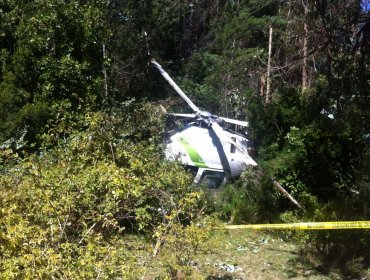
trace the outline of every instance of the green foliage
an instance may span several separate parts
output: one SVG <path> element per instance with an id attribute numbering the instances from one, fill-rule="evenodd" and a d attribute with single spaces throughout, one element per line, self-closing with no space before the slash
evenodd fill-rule
<path id="1" fill-rule="evenodd" d="M 221 196 L 216 202 L 216 208 L 220 209 L 221 218 L 234 224 L 247 223 L 264 223 L 273 222 L 278 216 L 280 210 L 276 207 L 279 197 L 277 190 L 273 187 L 271 179 L 267 176 L 261 174 L 259 168 L 249 168 L 244 172 L 239 180 L 233 184 L 227 185 Z"/>
<path id="2" fill-rule="evenodd" d="M 68 138 L 51 149 L 44 150 L 40 155 L 33 155 L 22 159 L 8 150 L 1 150 L 0 204 L 1 260 L 0 272 L 3 278 L 12 279 L 41 277 L 46 278 L 56 277 L 81 278 L 89 278 L 96 277 L 100 274 L 106 278 L 117 277 L 129 277 L 135 264 L 124 252 L 119 251 L 119 242 L 117 238 L 127 232 L 151 233 L 172 215 L 179 217 L 185 221 L 191 221 L 202 206 L 200 192 L 192 192 L 189 187 L 191 180 L 179 165 L 162 161 L 160 151 L 156 143 L 159 132 L 152 127 L 159 121 L 153 115 L 154 109 L 147 104 L 132 115 L 119 114 L 118 110 L 110 116 L 101 112 L 87 114 L 84 119 L 86 131 L 71 133 Z M 142 117 L 134 122 L 129 118 L 138 116 Z M 137 129 L 133 125 L 141 125 Z"/>
<path id="3" fill-rule="evenodd" d="M 302 244 L 300 254 L 305 261 L 317 266 L 319 264 L 321 268 L 324 272 L 339 269 L 344 276 L 354 278 L 364 276 L 364 270 L 369 266 L 370 256 L 368 250 L 370 236 L 368 230 L 349 229 L 347 230 L 323 231 L 300 231 L 285 233 L 284 235 L 297 241 L 297 243 Z M 335 221 L 368 220 L 368 215 L 367 209 L 360 204 L 358 195 L 352 195 L 343 200 L 339 200 L 324 204 L 318 202 L 315 197 L 306 196 L 302 203 L 306 208 L 302 211 L 293 211 L 284 213 L 281 218 L 284 222 L 288 223 L 310 221 Z M 356 212 L 356 218 L 352 217 Z"/>
<path id="4" fill-rule="evenodd" d="M 85 102 L 90 101 L 95 97 L 102 97 L 102 68 L 103 58 L 100 54 L 102 43 L 106 41 L 107 28 L 102 25 L 105 11 L 105 1 L 95 1 L 94 5 L 83 4 L 78 1 L 70 1 L 66 3 L 56 0 L 50 0 L 45 3 L 38 1 L 24 3 L 20 1 L 3 1 L 1 10 L 2 16 L 2 28 L 7 44 L 2 47 L 2 66 L 0 92 L 1 100 L 1 124 L 0 141 L 19 137 L 19 132 L 25 128 L 33 127 L 27 133 L 25 138 L 30 144 L 35 143 L 40 146 L 42 141 L 40 137 L 44 131 L 44 127 L 50 118 L 55 118 L 59 113 L 47 108 L 58 106 L 59 102 L 71 102 L 70 114 L 79 109 Z"/>
<path id="5" fill-rule="evenodd" d="M 263 126 L 264 131 L 258 126 L 254 127 L 256 135 L 262 135 L 260 157 L 264 160 L 261 164 L 265 170 L 286 188 L 303 206 L 302 210 L 289 211 L 281 215 L 281 219 L 285 222 L 312 221 L 323 221 L 368 220 L 369 215 L 368 206 L 368 180 L 363 170 L 368 168 L 368 148 L 360 137 L 364 132 L 361 122 L 353 121 L 362 114 L 359 104 L 355 106 L 359 111 L 353 111 L 353 104 L 351 100 L 342 101 L 342 111 L 336 111 L 333 118 L 328 118 L 327 113 L 320 113 L 321 97 L 315 95 L 296 97 L 292 100 L 290 92 L 281 92 L 266 108 L 267 114 L 255 115 L 257 123 L 261 124 L 262 119 L 268 119 Z M 308 261 L 315 263 L 321 263 L 324 269 L 340 268 L 344 275 L 355 277 L 362 275 L 362 269 L 369 264 L 369 256 L 365 248 L 369 246 L 368 242 L 369 236 L 367 231 L 337 231 L 329 232 L 316 231 L 293 233 L 302 245 L 302 255 Z M 277 206 L 282 210 L 288 208 L 286 203 L 280 200 Z M 324 91 L 322 84 L 316 89 L 320 92 Z M 271 134 L 263 137 L 267 130 Z M 270 135 L 275 135 L 275 139 Z"/>
<path id="6" fill-rule="evenodd" d="M 35 143 L 40 135 L 44 131 L 43 127 L 50 113 L 46 102 L 42 101 L 37 101 L 34 103 L 28 103 L 24 101 L 29 98 L 30 94 L 14 85 L 14 76 L 12 73 L 8 73 L 2 83 L 0 83 L 0 106 L 2 109 L 0 113 L 0 128 L 1 132 L 0 137 L 0 142 L 9 141 L 23 137 L 31 143 Z M 18 149 L 21 147 L 13 147 Z"/>
<path id="7" fill-rule="evenodd" d="M 177 214 L 173 213 L 166 217 L 167 222 L 157 229 L 156 235 L 158 238 L 157 244 L 162 241 L 161 254 L 159 260 L 166 269 L 166 276 L 172 279 L 201 278 L 199 271 L 194 268 L 194 264 L 200 254 L 209 253 L 216 246 L 214 237 L 217 236 L 221 226 L 217 220 L 211 216 L 202 217 L 200 212 L 193 212 L 192 222 L 188 225 L 185 226 L 175 220 L 178 216 L 179 212 L 182 212 L 181 207 L 185 204 L 179 204 L 181 208 L 177 209 Z M 197 205 L 188 204 L 192 200 L 198 204 L 197 198 L 194 196 L 187 197 L 185 202 L 188 208 L 189 206 L 193 207 Z"/>
<path id="8" fill-rule="evenodd" d="M 2 278 L 134 278 L 132 256 L 119 250 L 121 234 L 128 232 L 154 233 L 159 241 L 168 236 L 164 251 L 176 250 L 167 263 L 172 274 L 182 270 L 192 275 L 188 263 L 208 233 L 196 224 L 198 210 L 208 204 L 201 192 L 188 187 L 191 180 L 181 167 L 162 161 L 161 134 L 164 128 L 159 111 L 147 103 L 127 101 L 127 97 L 159 99 L 167 96 L 163 80 L 148 70 L 147 45 L 143 33 L 148 32 L 148 44 L 155 57 L 162 61 L 195 103 L 206 110 L 250 122 L 249 136 L 257 148 L 256 156 L 265 175 L 254 169 L 249 170 L 236 182 L 226 187 L 221 202 L 207 209 L 219 209 L 224 220 L 235 222 L 258 222 L 316 220 L 369 219 L 369 117 L 369 16 L 361 12 L 357 1 L 327 2 L 327 7 L 318 10 L 311 1 L 193 1 L 189 3 L 177 0 L 130 1 L 76 1 L 49 0 L 39 1 L 1 0 L 0 6 L 0 250 Z M 301 234 L 308 260 L 312 254 L 324 264 L 332 265 L 331 259 L 345 269 L 347 274 L 358 277 L 362 266 L 369 262 L 367 233 L 315 233 Z M 271 102 L 265 104 L 268 52 L 268 32 L 270 25 L 273 29 L 271 64 Z M 303 206 L 303 210 L 297 210 L 272 187 L 271 176 L 281 183 Z M 307 71 L 307 88 L 301 88 L 304 67 Z M 307 39 L 307 57 L 305 53 L 303 39 Z"/>

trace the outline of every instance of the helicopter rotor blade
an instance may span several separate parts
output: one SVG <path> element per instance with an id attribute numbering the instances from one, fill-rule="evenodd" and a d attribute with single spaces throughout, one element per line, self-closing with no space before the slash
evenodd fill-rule
<path id="1" fill-rule="evenodd" d="M 196 114 L 191 114 L 175 113 L 167 113 L 167 115 L 176 116 L 176 117 L 191 118 L 195 118 L 196 116 Z"/>
<path id="2" fill-rule="evenodd" d="M 226 142 L 230 142 L 231 139 L 227 139 L 229 138 L 224 132 L 220 125 L 215 121 L 212 121 L 211 123 L 211 127 L 215 133 L 220 139 L 221 141 Z"/>
<path id="3" fill-rule="evenodd" d="M 199 112 L 200 110 L 186 95 L 172 79 L 168 74 L 162 67 L 153 57 L 150 62 L 158 69 L 161 74 L 167 81 L 172 87 L 184 100 L 191 108 L 194 112 Z"/>
<path id="4" fill-rule="evenodd" d="M 275 179 L 271 178 L 272 181 L 275 187 L 277 187 L 279 191 L 295 204 L 298 208 L 302 208 L 302 207 L 297 200 L 295 200 L 293 196 L 284 189 Z"/>
<path id="5" fill-rule="evenodd" d="M 212 121 L 209 123 L 211 128 L 210 135 L 214 134 L 213 135 L 214 139 L 214 144 L 216 145 L 220 159 L 223 169 L 228 171 L 231 172 L 231 170 L 229 160 L 227 157 L 227 154 L 224 147 L 224 143 L 227 142 L 226 136 L 223 132 L 223 130 L 216 121 Z"/>
<path id="6" fill-rule="evenodd" d="M 222 117 L 218 117 L 228 123 L 234 124 L 239 126 L 248 127 L 249 125 L 249 123 L 245 121 L 241 121 L 233 119 Z"/>

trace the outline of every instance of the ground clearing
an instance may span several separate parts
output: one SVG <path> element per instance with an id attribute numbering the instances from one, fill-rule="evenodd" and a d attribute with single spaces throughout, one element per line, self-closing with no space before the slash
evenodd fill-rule
<path id="1" fill-rule="evenodd" d="M 322 274 L 314 265 L 305 264 L 300 261 L 298 246 L 291 241 L 285 240 L 277 234 L 272 234 L 264 232 L 240 230 L 235 230 L 214 235 L 209 244 L 213 246 L 210 250 L 200 252 L 192 257 L 190 268 L 193 272 L 192 278 L 213 280 L 214 279 L 305 279 L 309 280 L 340 279 L 342 278 L 334 273 L 327 275 Z M 165 273 L 169 255 L 176 253 L 170 250 L 162 251 L 160 256 L 153 261 L 148 268 L 145 279 L 162 279 Z M 178 272 L 180 278 L 185 276 L 180 272 Z"/>

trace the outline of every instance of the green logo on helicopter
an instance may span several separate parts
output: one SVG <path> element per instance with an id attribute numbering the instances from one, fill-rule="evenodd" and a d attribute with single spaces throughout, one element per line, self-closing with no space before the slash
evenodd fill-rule
<path id="1" fill-rule="evenodd" d="M 207 166 L 202 158 L 196 150 L 182 137 L 178 140 L 187 152 L 190 158 L 193 162 L 195 166 L 199 167 L 208 168 L 208 166 Z"/>

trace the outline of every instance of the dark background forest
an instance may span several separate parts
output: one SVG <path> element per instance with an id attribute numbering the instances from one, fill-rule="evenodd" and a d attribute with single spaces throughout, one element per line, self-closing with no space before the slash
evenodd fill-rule
<path id="1" fill-rule="evenodd" d="M 124 0 L 0 0 L 0 274 L 3 279 L 38 278 L 96 278 L 102 273 L 105 278 L 134 277 L 129 256 L 108 248 L 116 248 L 128 233 L 146 236 L 157 247 L 174 229 L 185 232 L 201 220 L 206 226 L 210 216 L 217 214 L 218 220 L 235 223 L 249 223 L 348 220 L 369 220 L 370 216 L 370 3 L 357 0 L 291 0 L 287 1 L 192 0 Z M 207 190 L 191 186 L 192 177 L 179 166 L 164 161 L 162 139 L 165 119 L 158 106 L 186 111 L 183 104 L 149 62 L 148 49 L 198 106 L 219 115 L 249 121 L 248 135 L 255 148 L 254 156 L 265 174 L 256 169 L 247 170 L 240 179 L 230 183 L 222 193 L 222 203 L 210 200 Z M 339 267 L 344 275 L 358 277 L 370 266 L 369 230 L 344 231 L 291 234 L 302 246 L 302 256 L 318 259 L 324 268 Z M 299 210 L 273 188 L 270 177 L 281 183 L 304 206 Z M 109 258 L 98 272 L 93 267 L 108 254 Z M 200 242 L 203 233 L 194 228 L 194 238 Z"/>

